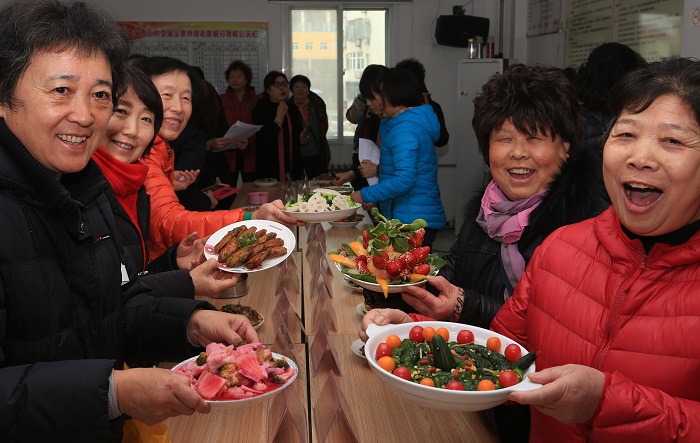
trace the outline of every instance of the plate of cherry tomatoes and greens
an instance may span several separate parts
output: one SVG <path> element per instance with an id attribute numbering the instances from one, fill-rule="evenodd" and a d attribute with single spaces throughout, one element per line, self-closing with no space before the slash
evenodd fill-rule
<path id="1" fill-rule="evenodd" d="M 235 273 L 247 273 L 261 271 L 277 265 L 285 260 L 295 248 L 296 240 L 290 229 L 279 223 L 266 220 L 247 220 L 229 225 L 217 231 L 209 237 L 205 246 L 204 253 L 206 259 L 215 258 L 220 262 L 219 270 Z"/>
<path id="2" fill-rule="evenodd" d="M 382 326 L 370 325 L 366 331 L 369 337 L 365 345 L 365 355 L 373 371 L 394 393 L 429 409 L 456 411 L 476 411 L 490 408 L 504 403 L 509 392 L 539 389 L 541 385 L 530 381 L 527 375 L 535 371 L 536 353 L 528 351 L 513 340 L 489 330 L 459 323 L 428 321 Z"/>
<path id="3" fill-rule="evenodd" d="M 262 343 L 252 343 L 227 346 L 219 343 L 210 343 L 203 352 L 180 363 L 173 367 L 172 371 L 189 377 L 192 388 L 214 408 L 233 408 L 246 407 L 272 397 L 286 388 L 295 380 L 298 374 L 298 367 L 294 361 L 280 354 L 272 352 Z"/>
<path id="4" fill-rule="evenodd" d="M 411 224 L 406 224 L 397 219 L 388 220 L 380 214 L 377 208 L 372 208 L 372 214 L 378 221 L 376 226 L 368 226 L 357 240 L 348 244 L 344 244 L 336 251 L 329 253 L 330 258 L 335 262 L 337 267 L 349 280 L 366 289 L 383 293 L 387 297 L 389 293 L 398 293 L 408 286 L 425 284 L 427 275 L 434 276 L 445 263 L 437 254 L 430 254 L 430 247 L 422 245 L 427 224 L 423 219 L 416 219 Z"/>
<path id="5" fill-rule="evenodd" d="M 328 222 L 332 227 L 339 228 L 352 228 L 356 226 L 360 222 L 364 219 L 364 215 L 356 213 L 352 215 L 339 220 Z"/>

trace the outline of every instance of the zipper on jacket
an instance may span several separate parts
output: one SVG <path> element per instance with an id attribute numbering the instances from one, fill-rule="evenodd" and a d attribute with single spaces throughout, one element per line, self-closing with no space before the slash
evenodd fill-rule
<path id="1" fill-rule="evenodd" d="M 621 290 L 616 297 L 615 301 L 611 310 L 606 330 L 606 336 L 604 346 L 599 350 L 594 359 L 592 367 L 599 370 L 603 358 L 610 346 L 612 337 L 614 324 L 617 319 L 619 310 L 623 301 L 628 293 L 631 286 L 638 278 L 645 269 L 647 261 L 647 255 L 645 255 L 641 263 L 624 284 Z"/>

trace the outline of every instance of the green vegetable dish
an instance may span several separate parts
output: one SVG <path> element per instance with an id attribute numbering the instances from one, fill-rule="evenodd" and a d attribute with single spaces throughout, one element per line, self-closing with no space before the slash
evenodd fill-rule
<path id="1" fill-rule="evenodd" d="M 535 353 L 532 352 L 513 362 L 507 360 L 503 354 L 493 351 L 482 345 L 471 343 L 462 344 L 452 341 L 448 343 L 437 334 L 430 343 L 426 341 L 417 342 L 410 339 L 403 339 L 400 347 L 392 349 L 391 356 L 397 368 L 404 367 L 410 371 L 410 381 L 438 388 L 463 390 L 470 391 L 498 389 L 511 386 L 522 381 L 523 374 L 535 359 Z M 494 386 L 485 389 L 483 385 L 490 386 L 488 382 L 479 386 L 483 380 L 490 380 Z M 455 382 L 459 383 L 463 387 L 455 386 Z M 427 379 L 431 379 L 432 383 L 426 383 Z M 512 372 L 517 376 L 517 380 L 513 377 Z M 499 377 L 503 374 L 508 377 Z"/>

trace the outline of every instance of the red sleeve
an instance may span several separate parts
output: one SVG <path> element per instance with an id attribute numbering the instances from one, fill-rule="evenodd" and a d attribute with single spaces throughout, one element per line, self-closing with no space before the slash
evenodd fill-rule
<path id="1" fill-rule="evenodd" d="M 417 321 L 432 321 L 436 320 L 432 318 L 421 314 L 413 313 L 409 313 L 411 314 L 407 314 L 413 319 L 413 321 L 419 322 Z"/>

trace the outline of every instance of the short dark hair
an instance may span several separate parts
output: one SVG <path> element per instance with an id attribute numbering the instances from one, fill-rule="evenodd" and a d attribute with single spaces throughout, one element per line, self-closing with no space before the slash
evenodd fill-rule
<path id="1" fill-rule="evenodd" d="M 366 98 L 372 98 L 374 94 L 381 95 L 381 84 L 384 74 L 390 69 L 385 66 L 376 64 L 371 64 L 366 67 L 363 72 L 359 84 L 359 89 L 361 94 Z"/>
<path id="2" fill-rule="evenodd" d="M 271 71 L 264 77 L 263 84 L 265 90 L 266 90 L 274 85 L 275 81 L 279 76 L 284 77 L 286 81 L 287 80 L 287 76 L 283 73 L 279 71 Z"/>
<path id="3" fill-rule="evenodd" d="M 154 116 L 154 136 L 142 156 L 149 153 L 162 124 L 163 118 L 163 108 L 162 101 L 160 94 L 148 75 L 139 69 L 129 64 L 125 70 L 129 83 L 138 97 L 143 103 L 149 111 L 153 112 Z"/>
<path id="4" fill-rule="evenodd" d="M 411 107 L 423 105 L 423 90 L 421 82 L 410 72 L 402 69 L 393 68 L 388 70 L 383 78 L 381 88 L 381 94 L 392 106 L 400 106 Z"/>
<path id="5" fill-rule="evenodd" d="M 155 56 L 153 57 L 147 57 L 139 61 L 135 66 L 142 71 L 152 79 L 158 76 L 168 74 L 174 72 L 184 72 L 190 80 L 192 92 L 192 99 L 193 115 L 199 107 L 200 93 L 200 83 L 201 79 L 199 75 L 193 67 L 181 60 L 175 58 L 163 56 Z"/>
<path id="6" fill-rule="evenodd" d="M 427 92 L 427 88 L 425 82 L 426 71 L 424 66 L 421 62 L 414 58 L 409 58 L 401 61 L 396 64 L 395 68 L 405 70 L 410 72 L 420 81 L 423 91 L 423 92 Z"/>
<path id="7" fill-rule="evenodd" d="M 126 88 L 124 76 L 124 68 L 129 55 L 129 42 L 125 31 L 114 21 L 105 14 L 88 6 L 84 2 L 62 3 L 56 0 L 16 1 L 0 9 L 0 104 L 12 108 L 16 106 L 14 92 L 20 77 L 25 71 L 37 53 L 43 51 L 62 51 L 72 49 L 86 55 L 102 53 L 110 63 L 112 78 L 113 105 L 115 106 Z"/>
<path id="8" fill-rule="evenodd" d="M 489 141 L 491 132 L 500 128 L 507 120 L 511 120 L 517 130 L 526 134 L 549 133 L 553 140 L 558 136 L 570 145 L 569 154 L 574 155 L 578 148 L 580 131 L 579 127 L 580 109 L 574 88 L 561 69 L 541 66 L 528 66 L 517 64 L 509 67 L 501 74 L 494 74 L 482 88 L 482 92 L 473 100 L 475 108 L 472 123 L 479 146 L 479 151 L 488 165 L 489 161 Z"/>
<path id="9" fill-rule="evenodd" d="M 612 87 L 623 75 L 637 68 L 645 66 L 646 62 L 642 56 L 626 45 L 614 42 L 610 42 L 601 45 L 593 49 L 589 55 L 586 62 L 580 66 L 576 76 L 575 85 L 580 102 L 591 109 L 609 113 L 609 105 L 608 101 Z"/>
<path id="10" fill-rule="evenodd" d="M 227 68 L 225 72 L 225 79 L 228 84 L 229 77 L 232 71 L 236 70 L 242 72 L 245 78 L 248 86 L 252 83 L 252 79 L 253 73 L 251 67 L 242 61 L 240 60 L 234 60 Z"/>
<path id="11" fill-rule="evenodd" d="M 309 88 L 311 87 L 311 83 L 309 78 L 304 75 L 299 74 L 292 77 L 289 82 L 290 84 L 290 89 L 298 82 L 302 82 L 307 85 L 308 89 Z"/>
<path id="12" fill-rule="evenodd" d="M 641 113 L 646 109 L 658 98 L 665 95 L 670 95 L 676 97 L 688 105 L 693 112 L 696 123 L 700 124 L 700 63 L 697 59 L 681 58 L 672 58 L 650 63 L 627 74 L 618 81 L 611 91 L 610 101 L 613 118 L 610 129 L 625 110 L 634 113 Z M 609 136 L 610 128 L 604 138 Z"/>

